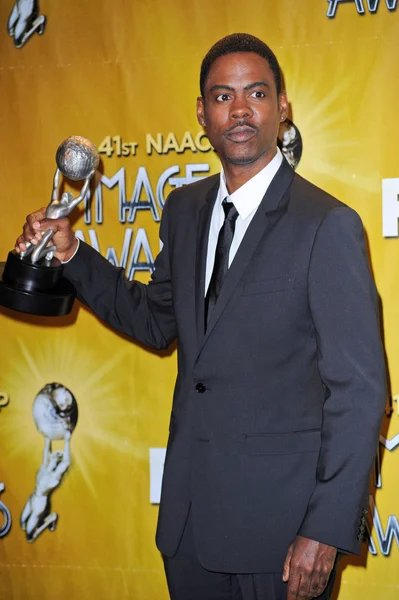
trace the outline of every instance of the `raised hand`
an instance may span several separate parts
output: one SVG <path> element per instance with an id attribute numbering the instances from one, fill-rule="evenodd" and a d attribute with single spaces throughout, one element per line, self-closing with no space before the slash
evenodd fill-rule
<path id="1" fill-rule="evenodd" d="M 18 254 L 27 250 L 27 244 L 31 244 L 36 245 L 42 239 L 42 232 L 52 230 L 55 232 L 50 242 L 56 246 L 55 256 L 62 261 L 68 260 L 74 254 L 78 242 L 75 237 L 68 218 L 56 219 L 45 218 L 46 208 L 43 207 L 27 216 L 22 235 L 16 240 L 15 249 Z"/>

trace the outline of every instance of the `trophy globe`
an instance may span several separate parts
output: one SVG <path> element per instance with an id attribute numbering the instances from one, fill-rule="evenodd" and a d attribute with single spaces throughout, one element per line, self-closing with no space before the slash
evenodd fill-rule
<path id="1" fill-rule="evenodd" d="M 92 175 L 93 171 L 97 169 L 99 162 L 99 156 L 96 146 L 88 139 L 81 136 L 71 136 L 63 142 L 58 148 L 56 154 L 56 162 L 58 168 L 64 176 L 71 180 L 76 181 L 83 180 Z"/>
<path id="2" fill-rule="evenodd" d="M 32 411 L 35 424 L 38 430 L 44 437 L 54 441 L 64 439 L 66 432 L 72 433 L 76 426 L 78 418 L 78 406 L 75 397 L 69 389 L 58 383 L 50 383 L 45 386 L 37 395 L 34 400 Z"/>

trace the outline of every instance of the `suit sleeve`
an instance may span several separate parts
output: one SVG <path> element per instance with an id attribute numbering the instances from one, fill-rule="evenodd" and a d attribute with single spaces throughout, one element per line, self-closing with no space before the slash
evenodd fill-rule
<path id="1" fill-rule="evenodd" d="M 155 266 L 150 283 L 146 285 L 137 281 L 126 281 L 124 269 L 114 267 L 94 249 L 82 242 L 75 257 L 64 266 L 64 275 L 77 289 L 78 299 L 90 307 L 96 315 L 118 330 L 148 346 L 159 349 L 167 348 L 176 336 L 176 326 L 173 307 L 169 259 L 168 220 L 169 198 L 164 208 L 160 229 L 160 236 L 164 246 L 155 261 Z"/>
<path id="2" fill-rule="evenodd" d="M 386 397 L 386 370 L 380 332 L 378 296 L 369 268 L 362 223 L 358 215 L 350 208 L 343 206 L 334 209 L 327 215 L 318 230 L 312 251 L 308 277 L 309 302 L 316 334 L 318 369 L 326 390 L 316 483 L 306 514 L 298 534 L 333 546 L 345 552 L 359 553 L 367 508 L 370 473 L 377 446 Z"/>

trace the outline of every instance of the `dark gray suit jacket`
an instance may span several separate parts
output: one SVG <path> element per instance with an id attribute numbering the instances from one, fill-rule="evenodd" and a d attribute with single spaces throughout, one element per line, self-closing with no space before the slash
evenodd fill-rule
<path id="1" fill-rule="evenodd" d="M 248 229 L 229 270 L 208 327 L 204 335 L 204 291 L 206 252 L 210 219 L 218 187 L 218 175 L 174 191 L 166 202 L 161 225 L 162 250 L 157 258 L 151 284 L 125 281 L 123 271 L 115 268 L 83 242 L 76 256 L 65 268 L 65 275 L 76 285 L 80 298 L 115 328 L 152 347 L 165 348 L 178 337 L 178 373 L 172 409 L 157 536 L 158 547 L 166 556 L 176 553 L 190 505 L 200 561 L 209 570 L 240 573 L 281 571 L 289 543 L 299 534 L 351 552 L 358 552 L 368 500 L 369 477 L 385 402 L 385 368 L 380 337 L 377 294 L 368 265 L 362 223 L 354 211 L 300 177 L 283 161 Z"/>

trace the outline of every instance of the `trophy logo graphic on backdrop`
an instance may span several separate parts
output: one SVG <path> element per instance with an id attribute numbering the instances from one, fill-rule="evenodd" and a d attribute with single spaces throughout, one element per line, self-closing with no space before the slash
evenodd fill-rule
<path id="1" fill-rule="evenodd" d="M 11 514 L 9 510 L 5 504 L 0 500 L 0 512 L 3 518 L 3 521 L 0 525 L 0 538 L 6 536 L 9 532 L 11 528 L 12 521 Z M 9 395 L 5 392 L 0 392 L 0 410 L 8 405 L 9 401 Z M 5 484 L 2 482 L 0 482 L 0 495 L 5 489 Z"/>
<path id="2" fill-rule="evenodd" d="M 282 153 L 292 168 L 296 169 L 301 159 L 303 148 L 302 138 L 299 130 L 296 126 L 290 119 L 286 119 L 280 126 L 278 136 L 278 145 Z"/>
<path id="3" fill-rule="evenodd" d="M 41 36 L 44 32 L 46 21 L 46 17 L 39 14 L 39 4 L 38 0 L 16 0 L 10 15 L 8 22 L 8 34 L 14 38 L 14 44 L 16 48 L 22 48 L 34 33 L 36 32 Z"/>
<path id="4" fill-rule="evenodd" d="M 54 531 L 58 518 L 58 514 L 51 511 L 51 496 L 55 489 L 59 487 L 71 463 L 71 437 L 78 421 L 78 406 L 75 398 L 71 391 L 59 383 L 49 383 L 39 392 L 35 398 L 32 411 L 35 424 L 38 430 L 45 438 L 45 443 L 42 463 L 37 471 L 35 488 L 28 500 L 22 512 L 20 521 L 21 527 L 26 533 L 26 537 L 29 542 L 33 542 L 46 529 Z M 52 450 L 52 442 L 57 440 L 64 440 L 64 450 Z"/>

